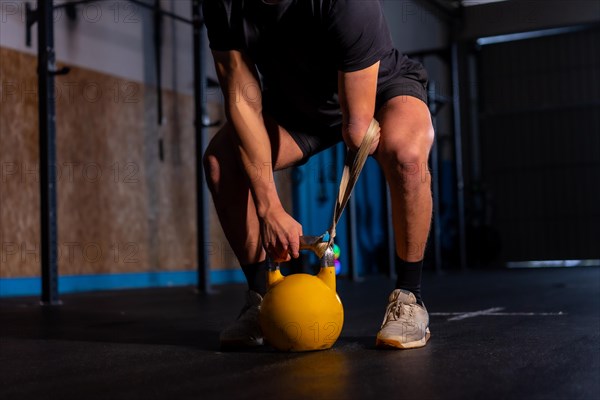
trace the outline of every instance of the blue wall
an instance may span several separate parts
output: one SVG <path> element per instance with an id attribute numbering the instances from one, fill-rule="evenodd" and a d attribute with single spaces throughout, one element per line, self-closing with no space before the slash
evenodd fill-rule
<path id="1" fill-rule="evenodd" d="M 197 281 L 197 271 L 165 271 L 163 272 L 154 272 L 111 274 L 75 275 L 60 276 L 58 285 L 60 294 L 88 291 L 128 289 L 154 287 L 165 287 L 195 285 Z M 41 279 L 37 277 L 26 277 L 22 278 L 0 278 L 0 297 L 27 296 L 36 296 L 41 294 Z M 212 284 L 234 283 L 245 282 L 244 275 L 240 269 L 234 270 L 219 270 L 211 271 L 210 278 Z"/>
<path id="2" fill-rule="evenodd" d="M 303 226 L 303 233 L 307 235 L 319 235 L 325 232 L 331 224 L 334 204 L 336 198 L 343 169 L 343 162 L 345 155 L 345 146 L 341 143 L 334 147 L 312 157 L 306 165 L 295 168 L 293 176 L 294 184 L 294 216 Z M 369 157 L 352 195 L 356 202 L 358 259 L 357 266 L 359 276 L 375 272 L 386 265 L 381 265 L 386 254 L 386 224 L 385 189 L 382 173 L 375 160 Z M 342 248 L 340 260 L 342 265 L 341 275 L 348 273 L 348 249 L 347 218 L 348 210 L 346 208 L 337 229 L 336 243 Z M 317 263 L 316 257 L 311 256 L 311 263 Z"/>

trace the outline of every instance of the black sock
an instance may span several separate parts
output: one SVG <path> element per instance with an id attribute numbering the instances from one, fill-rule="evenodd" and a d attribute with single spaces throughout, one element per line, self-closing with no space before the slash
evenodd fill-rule
<path id="1" fill-rule="evenodd" d="M 423 305 L 421 294 L 421 280 L 423 260 L 416 262 L 407 262 L 397 257 L 396 258 L 396 274 L 397 272 L 396 288 L 410 291 L 415 295 L 417 302 L 421 305 Z"/>
<path id="2" fill-rule="evenodd" d="M 264 260 L 257 263 L 244 265 L 241 266 L 247 281 L 250 290 L 254 291 L 258 293 L 262 296 L 266 295 L 267 285 L 266 273 L 267 269 L 267 260 Z"/>

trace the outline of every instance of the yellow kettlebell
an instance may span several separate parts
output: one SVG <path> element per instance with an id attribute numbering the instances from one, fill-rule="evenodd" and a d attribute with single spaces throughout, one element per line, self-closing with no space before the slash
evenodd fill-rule
<path id="1" fill-rule="evenodd" d="M 343 324 L 343 307 L 340 299 L 336 292 L 336 281 L 333 250 L 328 246 L 321 258 L 321 270 L 316 276 L 302 273 L 294 274 L 284 277 L 281 273 L 278 265 L 272 266 L 268 272 L 268 289 L 261 305 L 259 317 L 260 325 L 266 341 L 275 348 L 282 351 L 301 351 L 322 350 L 331 348 L 338 338 L 341 332 Z M 322 252 L 311 249 L 318 255 Z"/>

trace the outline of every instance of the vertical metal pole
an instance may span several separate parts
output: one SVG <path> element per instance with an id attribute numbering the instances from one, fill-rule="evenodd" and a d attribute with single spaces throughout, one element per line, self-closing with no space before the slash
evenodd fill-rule
<path id="1" fill-rule="evenodd" d="M 41 304 L 53 305 L 59 303 L 58 286 L 57 219 L 56 188 L 55 99 L 55 88 L 54 81 L 55 61 L 53 27 L 53 0 L 38 1 L 37 11 L 38 15 L 38 90 L 39 112 L 39 158 L 41 221 L 41 267 L 42 289 Z"/>
<path id="2" fill-rule="evenodd" d="M 432 172 L 431 176 L 432 180 L 433 204 L 433 224 L 435 269 L 437 273 L 441 273 L 442 269 L 441 236 L 440 201 L 439 168 L 439 145 L 437 133 L 437 119 L 438 109 L 436 85 L 435 80 L 429 83 L 429 106 L 432 117 L 432 123 L 435 133 L 434 140 L 431 152 L 431 166 Z"/>
<path id="3" fill-rule="evenodd" d="M 461 72 L 461 66 L 459 58 L 459 44 L 454 42 L 451 47 L 452 73 L 453 95 L 453 106 L 454 128 L 456 177 L 457 181 L 457 209 L 459 229 L 459 254 L 460 266 L 463 270 L 467 268 L 466 245 L 466 228 L 465 207 L 464 186 L 463 163 L 461 105 L 460 97 L 461 87 L 461 82 L 460 78 Z"/>
<path id="4" fill-rule="evenodd" d="M 163 126 L 163 115 L 162 92 L 162 39 L 163 28 L 160 0 L 155 0 L 153 12 L 153 38 L 155 62 L 156 73 L 157 107 L 158 126 Z"/>
<path id="5" fill-rule="evenodd" d="M 361 280 L 358 273 L 357 266 L 358 254 L 358 250 L 356 232 L 356 203 L 352 195 L 348 201 L 347 227 L 348 231 L 349 257 L 350 255 L 349 265 L 350 279 L 355 282 Z"/>
<path id="6" fill-rule="evenodd" d="M 194 99 L 195 133 L 196 171 L 196 196 L 197 226 L 197 250 L 198 278 L 197 287 L 200 292 L 206 293 L 210 292 L 210 283 L 207 258 L 205 249 L 206 227 L 206 213 L 204 183 L 204 175 L 202 162 L 202 158 L 205 146 L 204 143 L 204 128 L 205 98 L 204 94 L 205 80 L 205 71 L 203 63 L 204 57 L 204 46 L 203 33 L 204 25 L 201 14 L 201 0 L 192 0 L 193 37 L 194 57 Z"/>
<path id="7" fill-rule="evenodd" d="M 479 119 L 480 115 L 479 104 L 479 93 L 477 56 L 474 54 L 470 54 L 468 60 L 469 92 L 470 118 L 471 150 L 470 154 L 471 160 L 471 171 L 470 176 L 474 182 L 481 183 L 481 157 Z"/>

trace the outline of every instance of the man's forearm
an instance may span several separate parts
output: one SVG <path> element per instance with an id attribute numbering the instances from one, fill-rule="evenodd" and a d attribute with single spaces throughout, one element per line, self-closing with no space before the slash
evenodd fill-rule
<path id="1" fill-rule="evenodd" d="M 235 140 L 238 148 L 232 150 L 236 151 L 242 166 L 247 175 L 258 214 L 261 218 L 273 207 L 280 207 L 281 203 L 277 192 L 273 177 L 272 153 L 269 137 L 261 114 L 257 109 L 243 100 L 234 104 L 229 104 L 227 108 L 228 117 L 233 126 L 236 133 Z"/>
<path id="2" fill-rule="evenodd" d="M 243 168 L 246 173 L 258 215 L 262 217 L 272 208 L 281 207 L 272 175 L 273 168 L 270 141 L 262 115 L 262 98 L 258 74 L 254 65 L 250 59 L 240 51 L 233 50 L 223 52 L 213 51 L 217 74 L 224 94 L 227 117 L 234 129 L 234 140 L 238 146 L 231 150 L 236 153 Z"/>
<path id="3" fill-rule="evenodd" d="M 343 119 L 343 138 L 348 147 L 354 150 L 358 149 L 370 123 L 374 117 L 377 81 L 379 66 L 379 61 L 373 65 L 362 70 L 346 73 L 340 71 L 338 86 Z"/>

